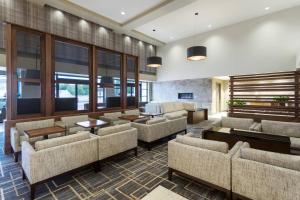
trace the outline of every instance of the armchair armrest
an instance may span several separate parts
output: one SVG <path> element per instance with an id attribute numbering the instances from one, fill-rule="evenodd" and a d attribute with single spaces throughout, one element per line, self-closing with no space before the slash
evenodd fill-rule
<path id="1" fill-rule="evenodd" d="M 291 137 L 290 139 L 291 141 L 291 148 L 293 149 L 300 150 L 300 138 Z"/>
<path id="2" fill-rule="evenodd" d="M 22 167 L 26 175 L 30 182 L 31 182 L 31 176 L 32 178 L 31 169 L 31 158 L 35 151 L 30 143 L 26 141 L 25 141 L 23 142 L 22 143 Z"/>
<path id="3" fill-rule="evenodd" d="M 11 145 L 14 151 L 15 152 L 19 152 L 20 150 L 20 135 L 18 131 L 15 127 L 12 127 L 10 130 L 10 139 Z"/>
<path id="4" fill-rule="evenodd" d="M 236 152 L 240 149 L 243 144 L 244 143 L 240 141 L 236 143 L 230 150 L 227 155 L 231 157 L 233 157 Z"/>
<path id="5" fill-rule="evenodd" d="M 64 122 L 60 121 L 56 121 L 55 124 L 57 126 L 59 126 L 63 128 L 66 128 L 66 126 Z"/>
<path id="6" fill-rule="evenodd" d="M 254 131 L 261 132 L 262 131 L 262 127 L 261 123 L 254 122 L 250 127 L 249 129 L 250 131 Z"/>
<path id="7" fill-rule="evenodd" d="M 132 127 L 137 129 L 138 135 L 138 139 L 145 141 L 150 141 L 149 130 L 149 126 L 145 124 L 138 123 L 132 122 L 131 125 Z"/>
<path id="8" fill-rule="evenodd" d="M 213 127 L 221 127 L 222 125 L 222 121 L 223 120 L 219 119 L 215 121 L 211 124 Z"/>

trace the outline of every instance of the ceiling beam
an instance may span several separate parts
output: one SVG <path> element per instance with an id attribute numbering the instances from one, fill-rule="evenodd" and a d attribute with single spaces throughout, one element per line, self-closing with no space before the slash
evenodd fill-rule
<path id="1" fill-rule="evenodd" d="M 166 1 L 151 9 L 141 14 L 126 22 L 122 24 L 122 27 L 128 30 L 132 30 L 147 23 L 156 19 L 167 14 L 194 2 L 198 0 L 166 0 Z"/>

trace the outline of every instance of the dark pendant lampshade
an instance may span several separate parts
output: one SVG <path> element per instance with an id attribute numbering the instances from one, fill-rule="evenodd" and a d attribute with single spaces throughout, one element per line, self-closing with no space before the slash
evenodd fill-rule
<path id="1" fill-rule="evenodd" d="M 155 67 L 155 68 L 163 66 L 162 65 L 162 58 L 157 56 L 150 56 L 152 57 L 148 57 L 147 60 L 147 66 L 150 67 Z"/>
<path id="2" fill-rule="evenodd" d="M 192 46 L 187 49 L 187 59 L 192 61 L 196 61 L 206 59 L 207 57 L 207 50 L 205 46 Z"/>

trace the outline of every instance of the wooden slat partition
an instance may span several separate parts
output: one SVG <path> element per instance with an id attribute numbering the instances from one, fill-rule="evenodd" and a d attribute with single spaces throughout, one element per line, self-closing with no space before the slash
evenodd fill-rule
<path id="1" fill-rule="evenodd" d="M 264 119 L 286 121 L 300 121 L 299 111 L 300 111 L 299 99 L 300 93 L 300 71 L 290 71 L 286 72 L 268 73 L 260 74 L 230 76 L 230 95 L 229 116 L 253 118 L 257 121 Z M 281 96 L 288 98 L 286 101 L 280 103 L 275 99 Z M 238 101 L 240 105 L 236 105 Z"/>

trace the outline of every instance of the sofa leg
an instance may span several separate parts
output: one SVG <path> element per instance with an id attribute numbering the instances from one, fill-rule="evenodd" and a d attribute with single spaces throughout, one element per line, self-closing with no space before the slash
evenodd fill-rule
<path id="1" fill-rule="evenodd" d="M 13 153 L 14 157 L 14 161 L 17 162 L 18 162 L 19 153 L 17 152 L 15 152 Z"/>
<path id="2" fill-rule="evenodd" d="M 185 128 L 184 133 L 187 134 L 187 129 L 186 130 Z"/>
<path id="3" fill-rule="evenodd" d="M 26 178 L 24 170 L 22 168 L 22 180 L 25 180 Z"/>
<path id="4" fill-rule="evenodd" d="M 147 146 L 148 151 L 151 151 L 152 147 L 151 143 L 148 143 Z"/>
<path id="5" fill-rule="evenodd" d="M 99 173 L 97 172 L 101 171 L 101 165 L 100 161 L 97 161 L 94 165 L 94 169 L 95 173 Z"/>
<path id="6" fill-rule="evenodd" d="M 170 168 L 168 168 L 168 180 L 172 181 L 173 170 Z"/>
<path id="7" fill-rule="evenodd" d="M 231 191 L 227 191 L 226 194 L 226 199 L 228 200 L 232 200 L 232 195 Z"/>
<path id="8" fill-rule="evenodd" d="M 234 200 L 238 200 L 240 198 L 236 197 L 238 196 L 233 193 L 232 194 L 232 198 L 230 199 Z"/>
<path id="9" fill-rule="evenodd" d="M 33 200 L 34 200 L 35 196 L 35 185 L 33 184 L 34 185 L 30 185 L 30 199 Z"/>
<path id="10" fill-rule="evenodd" d="M 136 148 L 138 147 L 134 148 L 134 153 L 136 158 L 138 155 L 138 148 Z"/>

